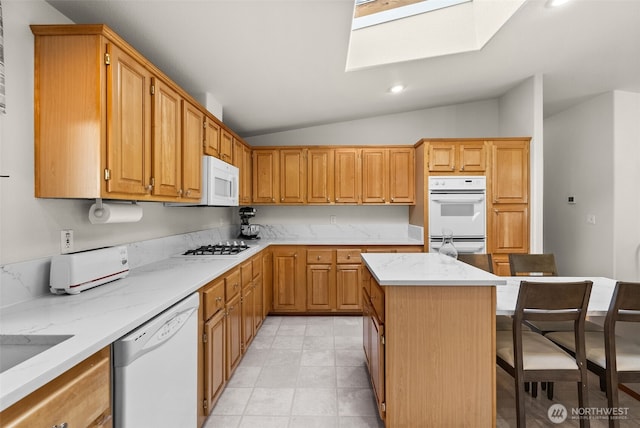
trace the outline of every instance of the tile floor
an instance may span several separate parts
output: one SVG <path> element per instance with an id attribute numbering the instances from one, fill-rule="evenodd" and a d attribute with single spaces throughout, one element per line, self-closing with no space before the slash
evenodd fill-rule
<path id="1" fill-rule="evenodd" d="M 269 316 L 265 321 L 205 424 L 203 428 L 338 428 L 383 427 L 383 423 L 379 420 L 362 350 L 362 318 L 343 316 Z M 568 407 L 577 405 L 575 384 L 556 384 L 553 402 L 540 395 L 535 399 L 527 397 L 528 427 L 545 427 L 554 426 L 546 416 L 550 404 L 559 402 Z M 497 367 L 497 427 L 515 427 L 514 391 L 512 377 Z M 631 427 L 640 428 L 640 402 L 620 393 L 621 407 L 629 407 L 629 419 L 622 421 L 621 428 Z M 593 375 L 590 380 L 590 407 L 606 406 L 606 397 L 597 387 L 597 378 Z M 605 421 L 593 420 L 591 427 L 606 427 Z M 578 426 L 578 421 L 567 421 L 561 426 Z"/>

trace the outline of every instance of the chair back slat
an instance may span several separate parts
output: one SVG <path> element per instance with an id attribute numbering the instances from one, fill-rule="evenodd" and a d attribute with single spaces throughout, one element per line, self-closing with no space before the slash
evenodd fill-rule
<path id="1" fill-rule="evenodd" d="M 493 266 L 491 254 L 458 254 L 458 260 L 488 272 L 493 273 Z"/>
<path id="2" fill-rule="evenodd" d="M 593 281 L 566 282 L 544 282 L 522 281 L 520 287 L 516 309 L 516 313 L 522 312 L 522 319 L 541 320 L 577 320 L 580 316 L 580 312 L 586 313 L 587 307 Z M 576 311 L 552 312 L 526 311 L 531 309 L 536 310 L 557 311 L 574 309 Z"/>
<path id="3" fill-rule="evenodd" d="M 556 266 L 554 254 L 509 254 L 509 260 L 511 276 L 530 276 L 534 275 L 551 276 L 558 276 L 558 272 Z"/>

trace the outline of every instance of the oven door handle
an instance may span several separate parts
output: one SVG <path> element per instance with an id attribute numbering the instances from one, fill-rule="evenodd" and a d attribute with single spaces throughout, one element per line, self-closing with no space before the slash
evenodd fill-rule
<path id="1" fill-rule="evenodd" d="M 485 196 L 481 196 L 476 198 L 460 199 L 437 198 L 431 198 L 431 201 L 435 202 L 444 203 L 479 203 L 483 201 Z"/>

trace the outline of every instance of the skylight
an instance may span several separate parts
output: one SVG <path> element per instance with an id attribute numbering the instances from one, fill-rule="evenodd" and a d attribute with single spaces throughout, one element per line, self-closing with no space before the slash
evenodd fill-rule
<path id="1" fill-rule="evenodd" d="M 355 0 L 354 15 L 346 66 L 346 71 L 350 71 L 387 64 L 466 52 L 481 49 L 523 4 L 526 0 L 397 0 L 393 2 L 386 0 Z"/>

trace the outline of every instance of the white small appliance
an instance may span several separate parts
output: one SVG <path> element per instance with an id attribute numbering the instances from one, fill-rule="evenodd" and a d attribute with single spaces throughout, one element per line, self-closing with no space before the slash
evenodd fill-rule
<path id="1" fill-rule="evenodd" d="M 56 255 L 52 257 L 50 269 L 50 291 L 55 294 L 77 294 L 83 291 L 127 276 L 129 272 L 128 255 L 126 246 L 117 246 L 68 254 Z"/>
<path id="2" fill-rule="evenodd" d="M 212 156 L 204 155 L 202 161 L 202 196 L 199 203 L 165 203 L 166 206 L 239 206 L 239 170 L 238 168 Z"/>

